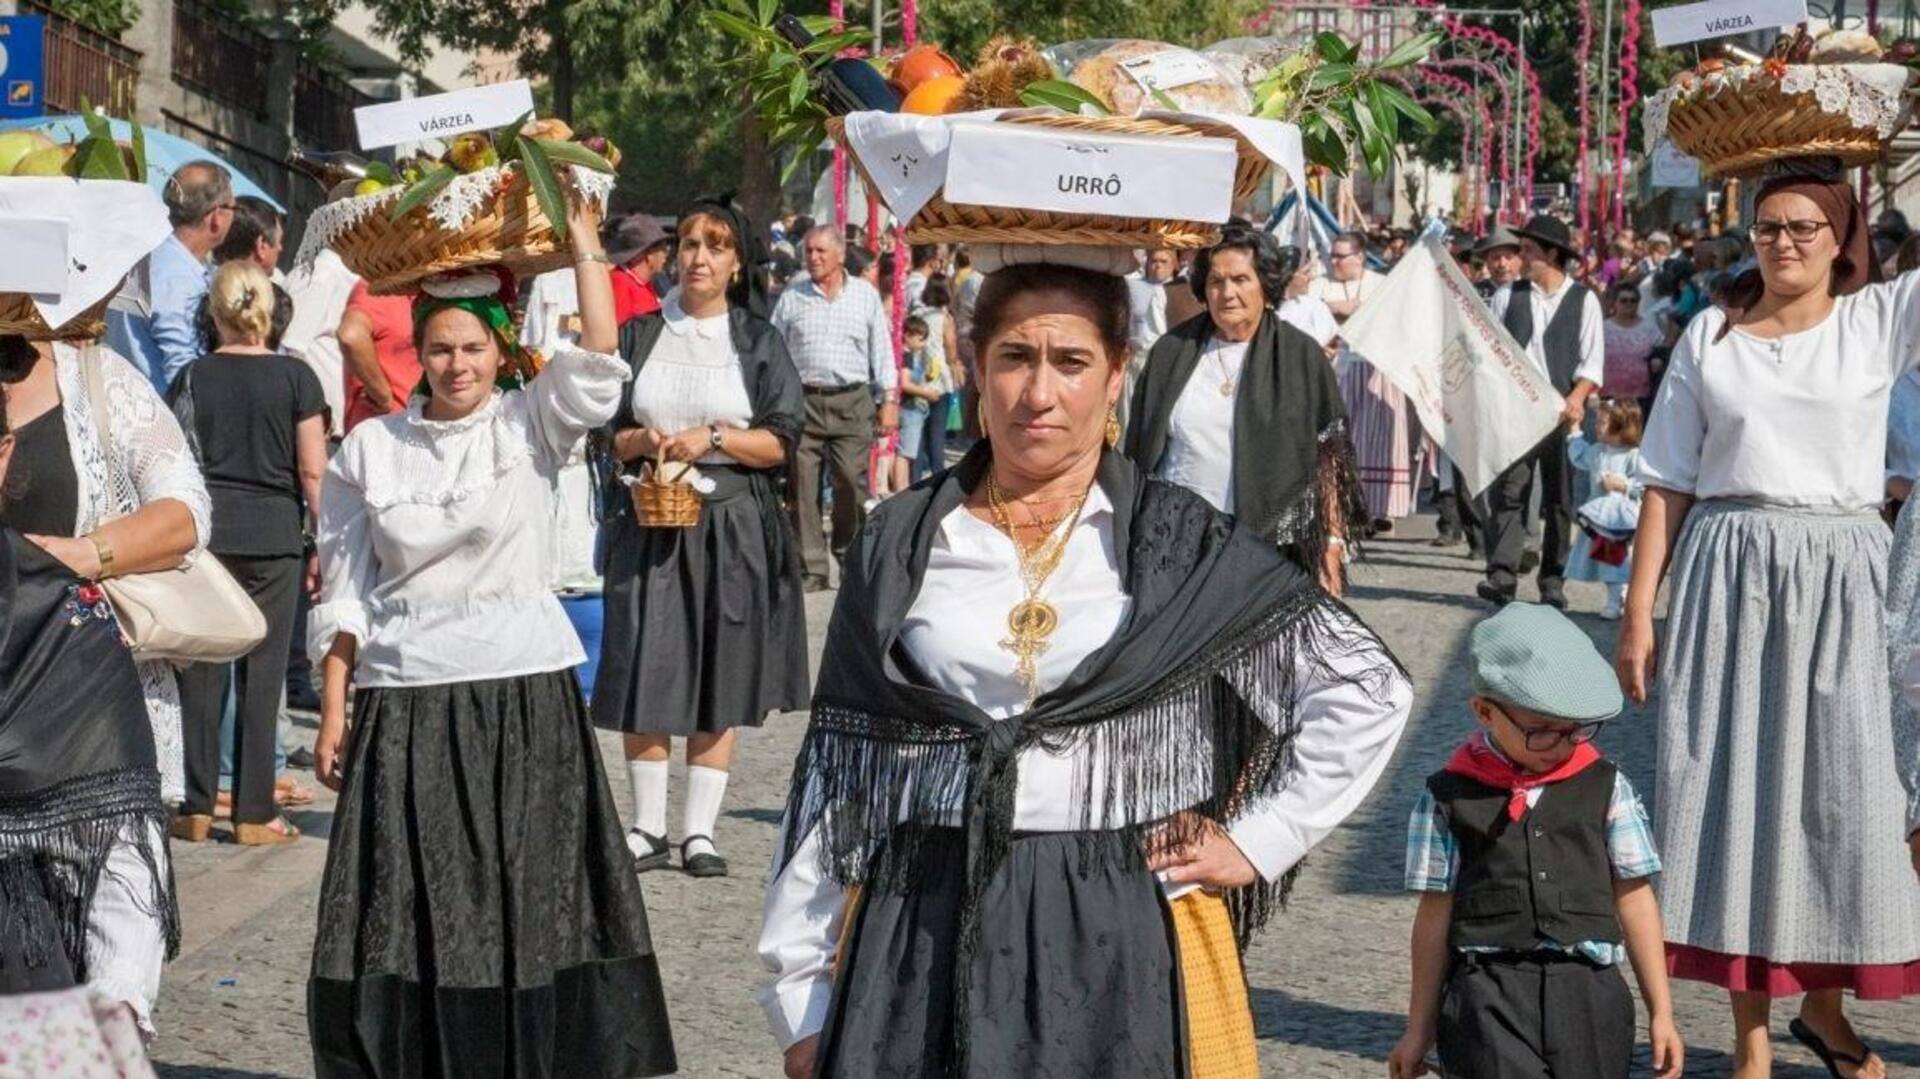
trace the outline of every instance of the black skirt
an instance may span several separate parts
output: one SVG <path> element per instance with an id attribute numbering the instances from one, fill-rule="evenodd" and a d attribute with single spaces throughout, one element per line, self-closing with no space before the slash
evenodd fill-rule
<path id="1" fill-rule="evenodd" d="M 761 726 L 769 712 L 804 710 L 810 700 L 803 588 L 787 525 L 766 475 L 744 469 L 702 466 L 719 489 L 705 499 L 698 525 L 688 529 L 641 528 L 626 503 L 609 515 L 602 650 L 592 705 L 595 724 L 604 729 L 638 734 L 682 735 Z"/>
<path id="2" fill-rule="evenodd" d="M 861 893 L 834 981 L 834 994 L 818 1055 L 821 1079 L 995 1079 L 1016 1076 L 1101 1077 L 1105 1079 L 1180 1079 L 1187 1061 L 1177 948 L 1164 896 L 1134 843 L 1117 832 L 1017 834 L 1007 857 L 981 897 L 979 942 L 965 984 L 968 1048 L 963 1066 L 954 1050 L 954 977 L 966 860 L 958 830 L 929 836 L 917 882 L 908 890 L 878 889 Z"/>
<path id="3" fill-rule="evenodd" d="M 566 670 L 509 679 L 424 687 L 367 689 L 357 694 L 347 781 L 336 810 L 322 893 L 307 1007 L 316 1074 L 325 1077 L 577 1077 L 595 1079 L 665 1074 L 676 1068 L 664 997 L 641 894 L 575 676 Z"/>

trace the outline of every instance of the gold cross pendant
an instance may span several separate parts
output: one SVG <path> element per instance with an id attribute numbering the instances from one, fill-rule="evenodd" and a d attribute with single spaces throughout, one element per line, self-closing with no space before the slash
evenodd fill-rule
<path id="1" fill-rule="evenodd" d="M 1027 687 L 1029 704 L 1037 697 L 1037 659 L 1048 650 L 1050 637 L 1057 628 L 1059 619 L 1057 609 L 1044 600 L 1031 597 L 1013 607 L 1008 616 L 1009 637 L 998 643 L 1016 657 L 1015 673 Z"/>

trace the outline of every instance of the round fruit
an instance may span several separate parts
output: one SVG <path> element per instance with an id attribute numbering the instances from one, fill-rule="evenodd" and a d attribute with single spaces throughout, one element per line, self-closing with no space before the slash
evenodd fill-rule
<path id="1" fill-rule="evenodd" d="M 364 196 L 376 194 L 386 189 L 387 185 L 375 178 L 367 178 L 359 181 L 354 185 L 353 192 L 355 196 Z"/>
<path id="2" fill-rule="evenodd" d="M 900 107 L 900 112 L 924 115 L 940 115 L 949 111 L 965 89 L 967 79 L 958 75 L 945 75 L 932 78 L 922 83 L 906 96 Z"/>
<path id="3" fill-rule="evenodd" d="M 24 177 L 49 177 L 64 176 L 67 162 L 73 156 L 74 147 L 65 145 L 54 145 L 29 153 L 15 164 L 10 175 Z"/>
<path id="4" fill-rule="evenodd" d="M 964 71 L 956 61 L 932 44 L 921 44 L 908 50 L 893 60 L 887 72 L 888 80 L 903 97 L 910 96 L 918 87 L 935 78 L 964 75 Z"/>
<path id="5" fill-rule="evenodd" d="M 30 154 L 54 146 L 53 141 L 38 131 L 17 130 L 0 133 L 0 176 L 11 174 L 18 163 Z"/>

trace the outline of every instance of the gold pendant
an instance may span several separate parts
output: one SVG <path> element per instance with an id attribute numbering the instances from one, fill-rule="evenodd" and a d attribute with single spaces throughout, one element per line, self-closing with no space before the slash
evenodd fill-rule
<path id="1" fill-rule="evenodd" d="M 1219 391 L 1222 396 L 1231 397 L 1235 394 L 1236 384 L 1232 379 L 1224 379 L 1220 384 Z"/>
<path id="2" fill-rule="evenodd" d="M 998 644 L 1016 656 L 1015 674 L 1027 685 L 1029 702 L 1036 696 L 1037 678 L 1037 658 L 1048 650 L 1050 638 L 1057 628 L 1059 620 L 1058 610 L 1044 599 L 1030 597 L 1010 609 L 1007 621 L 1010 636 Z"/>

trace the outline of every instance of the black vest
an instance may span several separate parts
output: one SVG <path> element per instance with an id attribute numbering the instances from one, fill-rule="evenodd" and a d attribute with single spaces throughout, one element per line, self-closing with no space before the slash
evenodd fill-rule
<path id="1" fill-rule="evenodd" d="M 1554 388 L 1563 395 L 1571 392 L 1581 360 L 1580 336 L 1588 288 L 1575 282 L 1570 284 L 1543 335 L 1542 343 L 1549 376 Z M 1531 297 L 1534 287 L 1529 281 L 1518 281 L 1513 285 L 1503 323 L 1523 350 L 1530 346 L 1534 333 Z"/>
<path id="2" fill-rule="evenodd" d="M 1548 786 L 1536 806 L 1516 822 L 1507 817 L 1508 792 L 1453 773 L 1441 772 L 1428 778 L 1428 788 L 1447 813 L 1458 859 L 1449 936 L 1450 946 L 1526 951 L 1537 948 L 1544 937 L 1564 946 L 1587 941 L 1619 942 L 1622 935 L 1614 907 L 1606 822 L 1617 771 L 1611 763 L 1600 760 L 1574 777 Z"/>

